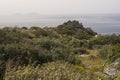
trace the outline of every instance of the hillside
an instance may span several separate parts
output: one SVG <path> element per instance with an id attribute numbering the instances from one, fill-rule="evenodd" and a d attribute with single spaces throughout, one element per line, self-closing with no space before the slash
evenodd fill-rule
<path id="1" fill-rule="evenodd" d="M 119 66 L 120 62 L 120 35 L 113 34 L 111 35 L 100 35 L 94 36 L 98 33 L 94 32 L 91 28 L 85 28 L 82 23 L 80 23 L 77 21 L 68 21 L 56 27 L 46 27 L 42 28 L 34 26 L 30 28 L 24 27 L 21 28 L 17 27 L 8 27 L 0 28 L 0 80 L 100 80 L 98 79 L 107 80 L 120 80 L 120 73 L 119 75 L 120 70 Z M 114 74 L 111 73 L 114 68 Z M 111 67 L 111 65 L 113 66 L 115 67 Z"/>
<path id="2" fill-rule="evenodd" d="M 73 37 L 73 34 L 76 38 L 83 39 L 88 39 L 92 36 L 94 36 L 98 33 L 94 32 L 91 28 L 86 28 L 82 25 L 83 24 L 78 22 L 78 21 L 70 21 L 63 23 L 63 24 L 58 26 L 56 29 L 59 34 L 64 35 L 72 35 Z"/>

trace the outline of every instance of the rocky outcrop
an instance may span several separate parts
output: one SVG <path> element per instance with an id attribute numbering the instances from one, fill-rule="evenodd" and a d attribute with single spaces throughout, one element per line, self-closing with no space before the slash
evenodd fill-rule
<path id="1" fill-rule="evenodd" d="M 113 78 L 113 79 L 119 76 L 120 76 L 120 61 L 117 61 L 109 65 L 105 68 L 104 67 L 104 71 L 103 71 L 105 75 L 109 78 Z"/>
<path id="2" fill-rule="evenodd" d="M 93 36 L 94 36 L 98 33 L 94 32 L 91 28 L 85 28 L 82 23 L 77 22 L 79 21 L 73 20 L 75 21 L 69 21 L 62 24 L 58 26 L 57 25 L 57 29 L 56 27 L 58 33 L 61 34 L 71 35 L 75 35 L 81 33 L 87 34 Z"/>
<path id="3" fill-rule="evenodd" d="M 120 61 L 117 61 L 105 67 L 102 72 L 98 72 L 100 71 L 93 73 L 99 77 L 97 78 L 101 78 L 100 79 L 100 80 L 104 79 L 107 80 L 105 79 L 110 80 L 112 79 L 113 80 L 117 78 L 119 78 L 119 79 L 116 79 L 118 80 L 120 80 L 120 67 Z M 99 80 L 99 79 L 98 79 L 98 80 Z"/>

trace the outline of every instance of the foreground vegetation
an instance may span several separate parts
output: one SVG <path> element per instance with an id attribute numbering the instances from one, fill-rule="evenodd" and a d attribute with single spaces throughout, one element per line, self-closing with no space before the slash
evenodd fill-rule
<path id="1" fill-rule="evenodd" d="M 101 79 L 106 80 L 120 80 L 119 76 L 113 77 L 106 77 L 102 75 L 103 72 L 105 67 L 112 63 L 116 61 L 120 62 L 120 35 L 114 35 L 116 34 L 110 35 L 99 35 L 91 29 L 89 28 L 85 28 L 82 24 L 77 21 L 68 21 L 63 24 L 53 28 L 46 27 L 42 28 L 34 26 L 30 28 L 24 27 L 20 28 L 16 27 L 9 27 L 1 28 L 0 31 L 0 80 L 97 80 Z"/>

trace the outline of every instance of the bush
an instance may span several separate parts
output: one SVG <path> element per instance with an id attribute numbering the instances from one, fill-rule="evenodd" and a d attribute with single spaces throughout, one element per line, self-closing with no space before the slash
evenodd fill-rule
<path id="1" fill-rule="evenodd" d="M 0 80 L 2 80 L 4 76 L 5 72 L 5 68 L 6 68 L 5 64 L 6 63 L 0 60 Z"/>
<path id="2" fill-rule="evenodd" d="M 111 45 L 119 44 L 120 42 L 120 36 L 114 34 L 112 35 L 98 35 L 98 36 L 91 39 L 90 42 L 94 45 L 106 45 L 113 44 Z"/>
<path id="3" fill-rule="evenodd" d="M 109 62 L 113 62 L 118 59 L 120 58 L 120 45 L 119 44 L 117 45 L 109 45 L 105 46 L 100 50 L 99 55 L 102 59 L 107 60 Z"/>
<path id="4" fill-rule="evenodd" d="M 38 67 L 40 66 L 36 67 L 31 66 L 23 67 L 21 68 L 16 71 L 13 70 L 6 75 L 8 76 L 5 76 L 5 80 L 75 80 L 73 79 L 77 80 L 81 80 L 82 78 L 82 73 L 81 73 L 70 64 L 65 62 L 61 62 L 57 61 L 57 62 L 48 63 L 43 65 L 44 66 Z"/>

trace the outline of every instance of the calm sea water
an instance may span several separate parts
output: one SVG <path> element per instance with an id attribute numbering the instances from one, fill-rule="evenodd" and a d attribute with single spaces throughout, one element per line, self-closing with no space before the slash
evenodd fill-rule
<path id="1" fill-rule="evenodd" d="M 48 15 L 50 16 L 46 15 L 33 14 L 23 15 L 17 14 L 15 15 L 0 15 L 0 27 L 13 26 L 17 25 L 19 27 L 25 26 L 26 27 L 36 26 L 43 27 L 47 26 L 50 27 L 54 27 L 63 23 L 64 22 L 68 21 L 69 20 L 78 20 L 81 24 L 82 22 L 85 27 L 90 27 L 95 31 L 102 34 L 111 34 L 113 33 L 120 34 L 120 15 L 118 14 L 94 14 L 78 15 Z"/>

